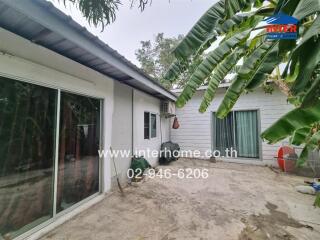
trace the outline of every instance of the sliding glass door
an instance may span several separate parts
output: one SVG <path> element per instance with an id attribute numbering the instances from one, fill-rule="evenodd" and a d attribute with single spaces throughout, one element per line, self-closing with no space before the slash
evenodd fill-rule
<path id="1" fill-rule="evenodd" d="M 0 77 L 0 239 L 11 239 L 24 233 L 54 217 L 58 213 L 83 200 L 99 192 L 99 161 L 98 150 L 100 146 L 100 104 L 101 100 L 69 93 L 54 89 L 44 87 Z"/>
<path id="2" fill-rule="evenodd" d="M 236 139 L 236 147 L 239 157 L 258 158 L 259 156 L 259 149 L 258 126 L 258 122 L 257 111 L 236 111 L 235 114 L 236 123 L 235 127 Z"/>
<path id="3" fill-rule="evenodd" d="M 98 152 L 100 145 L 100 100 L 95 99 L 62 92 L 61 97 L 60 134 L 59 155 L 57 205 L 57 211 L 59 212 L 92 195 L 99 192 L 99 159 Z"/>
<path id="4" fill-rule="evenodd" d="M 57 94 L 56 90 L 2 78 L 0 78 L 0 238 L 11 239 L 23 232 L 28 230 L 52 217 L 53 191 L 54 155 L 54 147 Z"/>
<path id="5" fill-rule="evenodd" d="M 226 149 L 233 149 L 237 151 L 237 156 L 245 158 L 259 158 L 259 148 L 258 125 L 258 115 L 256 110 L 250 110 L 246 111 L 235 111 L 231 112 L 223 119 L 218 119 L 213 112 L 213 126 L 214 146 L 214 150 L 219 150 L 221 154 L 224 154 Z"/>

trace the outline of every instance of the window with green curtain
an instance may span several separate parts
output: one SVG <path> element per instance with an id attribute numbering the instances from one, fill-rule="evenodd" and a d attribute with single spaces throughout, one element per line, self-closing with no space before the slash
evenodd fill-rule
<path id="1" fill-rule="evenodd" d="M 235 114 L 235 129 L 236 147 L 239 157 L 258 158 L 259 156 L 259 145 L 258 130 L 258 126 L 257 111 L 236 111 Z"/>
<path id="2" fill-rule="evenodd" d="M 214 129 L 215 133 L 215 141 L 216 149 L 214 150 L 219 150 L 223 155 L 224 153 L 226 148 L 231 149 L 229 148 L 234 147 L 234 128 L 233 130 L 234 122 L 234 115 L 229 113 L 226 118 L 222 119 L 221 119 L 214 117 L 215 127 Z"/>
<path id="3" fill-rule="evenodd" d="M 245 111 L 234 111 L 229 113 L 226 118 L 222 119 L 217 119 L 214 112 L 213 115 L 213 120 L 214 142 L 214 150 L 219 150 L 223 156 L 227 148 L 230 149 L 232 148 L 237 150 L 238 157 L 251 158 L 259 158 L 259 148 L 258 125 L 258 115 L 256 110 L 249 110 Z"/>

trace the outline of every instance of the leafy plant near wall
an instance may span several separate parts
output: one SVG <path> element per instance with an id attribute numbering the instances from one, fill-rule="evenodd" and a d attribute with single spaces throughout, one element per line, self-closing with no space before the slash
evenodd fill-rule
<path id="1" fill-rule="evenodd" d="M 309 152 L 319 148 L 320 138 L 320 130 L 319 126 L 320 118 L 320 40 L 318 36 L 320 32 L 320 0 L 271 0 L 267 1 L 257 0 L 220 0 L 205 13 L 181 42 L 174 51 L 176 59 L 168 71 L 165 77 L 168 81 L 174 82 L 188 67 L 189 62 L 199 57 L 206 51 L 210 50 L 189 79 L 177 102 L 177 107 L 183 107 L 192 97 L 198 87 L 205 83 L 208 87 L 205 93 L 199 108 L 199 112 L 205 112 L 214 98 L 218 86 L 231 71 L 235 70 L 236 74 L 231 83 L 217 112 L 219 119 L 227 116 L 242 93 L 252 90 L 260 86 L 267 86 L 267 80 L 271 79 L 270 75 L 276 73 L 274 81 L 288 96 L 288 100 L 295 106 L 294 110 L 286 114 L 268 129 L 262 133 L 261 137 L 272 144 L 291 136 L 291 142 L 296 145 L 306 145 L 299 159 L 299 164 L 304 164 Z M 283 13 L 299 19 L 299 40 L 266 40 L 266 30 L 258 24 L 268 17 L 278 13 Z M 286 63 L 286 68 L 281 75 L 278 67 L 281 63 Z M 236 67 L 240 62 L 240 58 L 243 62 L 240 67 Z M 212 44 L 218 40 L 219 44 Z"/>

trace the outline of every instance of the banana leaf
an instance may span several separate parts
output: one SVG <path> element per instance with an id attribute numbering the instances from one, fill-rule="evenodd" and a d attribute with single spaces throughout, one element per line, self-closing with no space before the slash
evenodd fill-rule
<path id="1" fill-rule="evenodd" d="M 248 18 L 255 14 L 253 13 L 252 13 L 244 15 L 244 14 L 239 15 L 235 15 L 221 23 L 216 26 L 211 32 L 208 36 L 206 40 L 204 41 L 196 52 L 195 55 L 197 56 L 201 54 L 208 48 L 209 48 L 214 41 L 217 40 L 217 36 L 221 36 L 225 34 L 226 34 L 233 29 L 237 28 L 237 26 L 248 20 Z"/>
<path id="2" fill-rule="evenodd" d="M 178 60 L 175 60 L 170 66 L 165 75 L 164 74 L 164 79 L 170 82 L 170 83 L 174 83 L 178 78 L 186 69 L 188 66 L 187 61 L 182 62 Z"/>
<path id="3" fill-rule="evenodd" d="M 253 13 L 249 13 L 247 14 L 240 14 L 242 15 L 237 14 L 228 19 L 221 23 L 222 24 L 217 25 L 216 30 L 219 35 L 221 35 L 227 33 L 236 26 L 247 20 L 249 18 L 255 14 Z"/>
<path id="4" fill-rule="evenodd" d="M 238 34 L 231 38 L 226 41 L 218 47 L 208 54 L 208 55 L 203 61 L 197 68 L 188 81 L 186 86 L 181 94 L 177 99 L 176 106 L 181 108 L 185 105 L 187 101 L 191 99 L 197 89 L 204 81 L 206 79 L 210 76 L 215 67 L 228 55 L 229 55 L 232 50 L 238 46 L 244 44 L 249 36 L 250 31 L 245 31 L 245 32 Z"/>
<path id="5" fill-rule="evenodd" d="M 316 37 L 320 34 L 320 16 L 317 16 L 317 17 L 305 34 L 302 37 L 297 48 L 301 47 L 304 44 L 311 38 Z"/>
<path id="6" fill-rule="evenodd" d="M 305 127 L 298 129 L 294 131 L 292 136 L 290 140 L 290 143 L 298 146 L 304 143 L 306 143 L 306 140 L 309 135 L 311 132 L 311 127 L 309 126 L 310 127 Z"/>
<path id="7" fill-rule="evenodd" d="M 318 75 L 313 81 L 311 86 L 308 90 L 303 99 L 302 102 L 301 106 L 304 107 L 308 107 L 312 105 L 318 101 L 319 101 L 320 93 L 320 75 Z"/>
<path id="8" fill-rule="evenodd" d="M 245 53 L 244 49 L 240 48 L 242 49 L 237 49 L 223 60 L 215 69 L 209 80 L 209 82 L 207 90 L 205 91 L 203 99 L 200 106 L 199 111 L 200 112 L 202 113 L 206 111 L 208 107 L 211 103 L 215 95 L 217 89 L 220 83 L 237 63 L 244 54 Z"/>
<path id="9" fill-rule="evenodd" d="M 301 0 L 279 0 L 275 10 L 275 14 L 280 12 L 284 13 L 288 15 L 292 15 L 296 9 L 298 4 L 299 4 Z"/>
<path id="10" fill-rule="evenodd" d="M 286 67 L 283 74 L 283 77 L 287 77 L 288 73 L 288 71 L 290 72 L 289 76 L 289 78 L 293 78 L 296 69 L 298 69 L 298 66 L 296 66 L 299 62 L 300 59 L 304 59 L 308 58 L 308 55 L 316 54 L 314 52 L 312 53 L 311 49 L 314 48 L 315 42 L 317 42 L 318 35 L 320 34 L 320 17 L 318 16 L 314 22 L 312 24 L 305 34 L 303 34 L 301 39 L 299 43 L 292 52 L 289 62 Z M 288 41 L 286 41 L 282 40 L 281 42 L 280 40 L 280 50 L 283 48 L 287 48 L 288 44 Z M 297 77 L 294 78 L 295 80 Z"/>
<path id="11" fill-rule="evenodd" d="M 266 38 L 265 31 L 261 31 L 258 35 L 253 38 L 252 38 L 250 42 L 247 43 L 248 47 L 247 54 L 248 56 L 252 54 L 252 52 L 262 45 L 264 42 L 265 44 Z"/>
<path id="12" fill-rule="evenodd" d="M 264 1 L 265 0 L 255 0 L 254 5 L 255 8 L 258 8 L 262 6 Z"/>
<path id="13" fill-rule="evenodd" d="M 316 133 L 312 135 L 308 141 L 306 142 L 305 146 L 302 151 L 298 159 L 297 164 L 298 166 L 302 166 L 307 160 L 309 155 L 309 153 L 313 151 L 319 147 L 320 137 L 320 132 L 316 132 Z"/>
<path id="14" fill-rule="evenodd" d="M 267 74 L 271 73 L 279 61 L 278 58 L 275 58 L 277 51 L 278 40 L 273 42 L 266 42 L 256 49 L 246 60 L 233 80 L 231 85 L 227 91 L 222 102 L 219 107 L 217 113 L 217 118 L 224 118 L 229 113 L 236 102 L 240 96 L 247 86 L 250 88 L 260 84 L 265 80 Z"/>
<path id="15" fill-rule="evenodd" d="M 224 12 L 225 0 L 221 0 L 213 5 L 198 21 L 192 28 L 190 31 L 176 48 L 174 51 L 174 54 L 178 60 L 186 60 L 192 55 L 197 52 L 200 46 L 206 41 L 208 37 L 219 22 L 223 20 L 225 16 Z"/>
<path id="16" fill-rule="evenodd" d="M 273 144 L 278 142 L 284 139 L 293 134 L 295 130 L 300 129 L 306 127 L 310 127 L 312 124 L 320 121 L 320 101 L 319 101 L 311 107 L 305 108 L 300 107 L 293 110 L 286 114 L 277 121 L 261 134 L 262 139 L 267 140 L 269 144 Z"/>
<path id="17" fill-rule="evenodd" d="M 233 36 L 234 35 L 252 28 L 256 27 L 263 19 L 263 17 L 262 16 L 252 15 L 244 21 L 238 24 L 233 26 L 227 33 L 225 40 L 226 40 Z"/>
<path id="18" fill-rule="evenodd" d="M 227 19 L 234 15 L 240 11 L 250 11 L 252 6 L 255 1 L 256 0 L 225 0 L 225 11 L 226 17 Z M 261 1 L 257 1 L 259 2 L 255 5 L 259 5 Z"/>
<path id="19" fill-rule="evenodd" d="M 298 19 L 301 20 L 311 15 L 320 11 L 320 1 L 318 0 L 302 0 L 304 1 L 299 1 L 299 3 L 295 10 L 292 16 Z"/>
<path id="20" fill-rule="evenodd" d="M 300 154 L 296 164 L 298 168 L 299 167 L 302 167 L 304 165 L 308 158 L 309 150 L 308 146 L 305 146 Z"/>
<path id="21" fill-rule="evenodd" d="M 304 91 L 306 86 L 310 83 L 311 79 L 311 77 L 316 67 L 320 61 L 320 40 L 314 41 L 311 38 L 310 40 L 306 42 L 303 46 L 297 49 L 293 52 L 293 59 L 292 61 L 296 62 L 300 62 L 299 73 L 291 89 L 292 93 L 295 94 L 295 95 Z M 298 60 L 294 60 L 294 58 L 298 58 Z"/>

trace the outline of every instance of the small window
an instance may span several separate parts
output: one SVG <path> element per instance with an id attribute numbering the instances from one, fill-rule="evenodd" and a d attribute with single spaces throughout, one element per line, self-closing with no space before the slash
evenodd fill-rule
<path id="1" fill-rule="evenodd" d="M 148 112 L 144 112 L 144 139 L 156 138 L 157 136 L 157 121 L 156 114 L 155 114 Z"/>
<path id="2" fill-rule="evenodd" d="M 149 112 L 145 112 L 144 115 L 144 139 L 149 139 L 150 137 L 150 114 Z"/>

